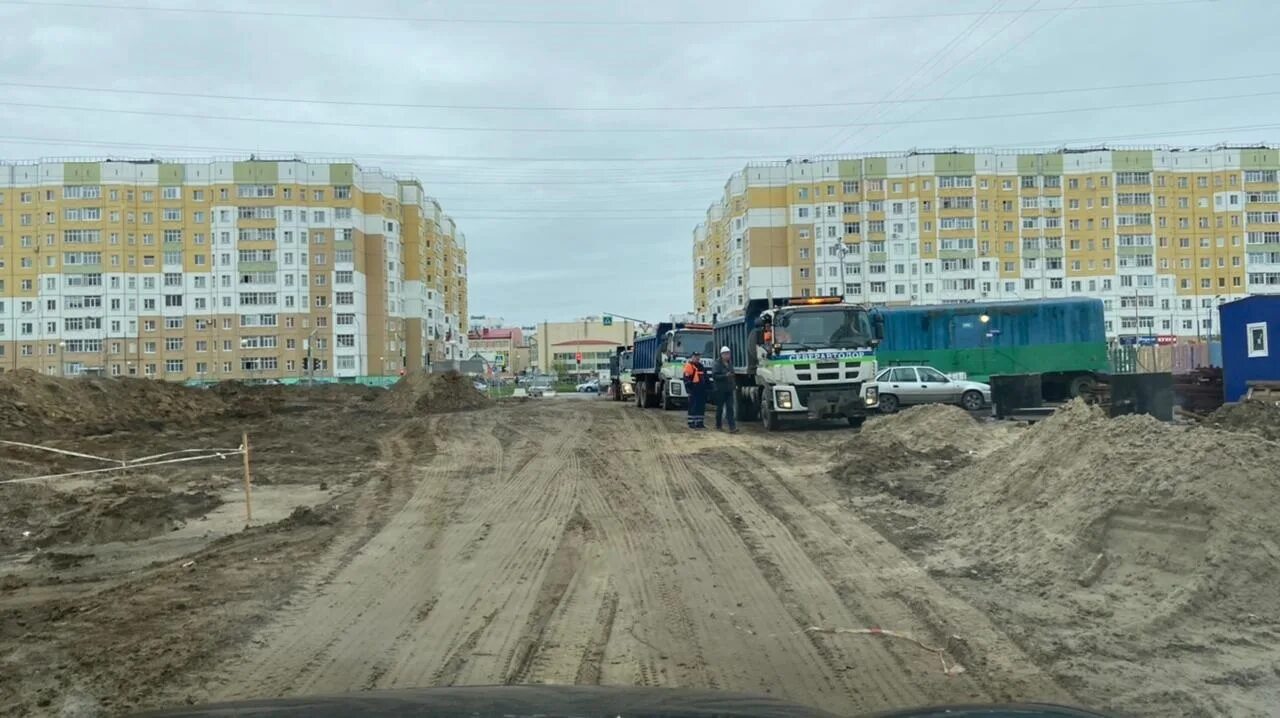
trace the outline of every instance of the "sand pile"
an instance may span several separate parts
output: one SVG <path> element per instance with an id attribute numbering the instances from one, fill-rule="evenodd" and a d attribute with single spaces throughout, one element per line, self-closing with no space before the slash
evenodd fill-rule
<path id="1" fill-rule="evenodd" d="M 413 372 L 404 376 L 378 400 L 379 405 L 386 410 L 408 414 L 439 413 L 479 408 L 487 405 L 491 402 L 484 394 L 475 389 L 471 379 L 456 372 L 440 373 Z"/>
<path id="2" fill-rule="evenodd" d="M 1256 434 L 1272 441 L 1280 441 L 1280 404 L 1255 399 L 1243 401 L 1234 405 L 1224 405 L 1212 413 L 1206 420 L 1206 425 L 1224 430 L 1246 432 Z"/>
<path id="3" fill-rule="evenodd" d="M 28 370 L 0 373 L 0 431 L 23 433 L 108 433 L 115 430 L 162 426 L 169 422 L 187 423 L 226 411 L 227 401 L 210 391 L 192 388 L 169 382 L 130 378 L 64 378 L 50 377 Z"/>
<path id="4" fill-rule="evenodd" d="M 1100 410 L 1076 401 L 1025 432 L 1019 440 L 946 476 L 942 501 L 936 509 L 922 509 L 922 518 L 942 540 L 927 560 L 936 576 L 964 579 L 970 598 L 992 612 L 1004 629 L 1083 698 L 1098 706 L 1151 715 L 1266 715 L 1268 702 L 1280 685 L 1280 526 L 1274 518 L 1280 499 L 1280 447 L 1242 434 L 1164 424 L 1144 415 L 1107 419 Z"/>
<path id="5" fill-rule="evenodd" d="M 991 423 L 978 421 L 960 408 L 946 405 L 920 405 L 895 414 L 873 418 L 853 437 L 838 448 L 833 476 L 839 481 L 888 494 L 911 502 L 935 503 L 940 495 L 942 477 L 978 456 L 995 449 L 1009 433 L 1009 427 L 993 427 Z"/>
<path id="6" fill-rule="evenodd" d="M 959 407 L 939 404 L 928 404 L 912 407 L 901 412 L 874 418 L 867 423 L 854 441 L 868 441 L 881 443 L 900 441 L 919 451 L 933 451 L 941 449 L 966 450 L 976 450 L 985 446 L 990 439 L 990 431 L 979 421 Z"/>

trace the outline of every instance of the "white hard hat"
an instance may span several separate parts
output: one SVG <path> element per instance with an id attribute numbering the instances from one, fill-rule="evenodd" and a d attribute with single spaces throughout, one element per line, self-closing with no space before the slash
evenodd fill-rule
<path id="1" fill-rule="evenodd" d="M 721 353 L 731 353 L 730 347 L 726 346 L 722 346 L 720 350 Z"/>

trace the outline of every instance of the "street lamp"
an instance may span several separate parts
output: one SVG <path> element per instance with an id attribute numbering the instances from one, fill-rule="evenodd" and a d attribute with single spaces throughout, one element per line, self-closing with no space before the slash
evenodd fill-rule
<path id="1" fill-rule="evenodd" d="M 59 342 L 59 375 L 65 378 L 66 374 L 65 353 L 66 341 L 64 340 Z"/>
<path id="2" fill-rule="evenodd" d="M 839 261 L 840 296 L 843 302 L 846 298 L 846 291 L 847 285 L 845 279 L 845 272 L 846 258 L 851 250 L 847 243 L 841 238 L 838 249 Z"/>

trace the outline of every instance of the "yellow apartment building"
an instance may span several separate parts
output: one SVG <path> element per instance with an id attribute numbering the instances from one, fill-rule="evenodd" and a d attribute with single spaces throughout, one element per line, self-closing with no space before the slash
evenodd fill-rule
<path id="1" fill-rule="evenodd" d="M 1097 149 L 1012 152 L 953 151 L 831 157 L 752 164 L 733 174 L 693 234 L 694 303 L 700 319 L 710 320 L 739 310 L 748 298 L 839 294 L 871 305 L 928 304 L 1086 296 L 1104 301 L 1108 334 L 1213 335 L 1216 304 L 1251 294 L 1280 292 L 1280 148 L 1223 146 L 1215 148 Z"/>
<path id="2" fill-rule="evenodd" d="M 348 162 L 250 161 L 47 161 L 0 164 L 0 370 L 27 368 L 54 375 L 97 374 L 179 380 L 272 379 L 392 376 L 401 370 L 465 357 L 466 240 L 420 183 Z"/>

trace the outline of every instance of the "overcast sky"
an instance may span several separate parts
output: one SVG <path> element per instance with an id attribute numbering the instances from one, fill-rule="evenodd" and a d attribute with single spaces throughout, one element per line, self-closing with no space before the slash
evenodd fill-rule
<path id="1" fill-rule="evenodd" d="M 720 0 L 491 2 L 84 0 L 54 8 L 54 0 L 0 0 L 0 155 L 7 159 L 111 156 L 189 158 L 288 151 L 310 157 L 343 158 L 420 178 L 468 237 L 471 312 L 526 323 L 610 312 L 652 320 L 691 309 L 690 233 L 731 173 L 753 159 L 924 148 L 1094 144 L 1109 137 L 1126 144 L 1216 144 L 1280 139 L 1280 3 L 1270 0 L 802 0 L 769 3 Z M 198 8 L 215 12 L 153 11 L 145 7 Z M 1117 87 L 1008 97 L 989 95 Z"/>

